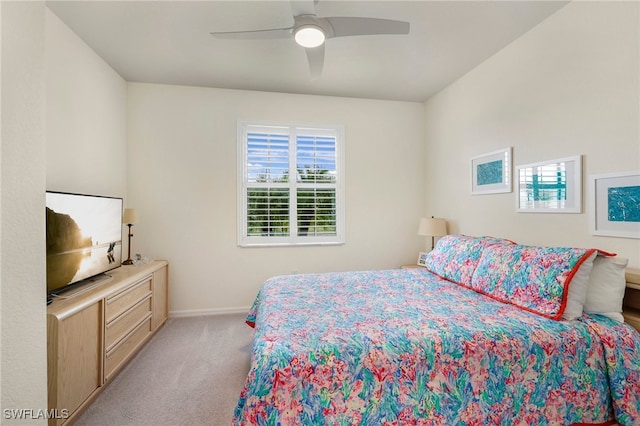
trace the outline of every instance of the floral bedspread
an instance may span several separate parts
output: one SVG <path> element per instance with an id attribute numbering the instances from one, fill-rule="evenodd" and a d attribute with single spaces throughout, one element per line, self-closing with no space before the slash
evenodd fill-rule
<path id="1" fill-rule="evenodd" d="M 615 420 L 623 425 L 640 424 L 640 335 L 630 327 L 599 316 L 584 316 L 574 321 L 554 321 L 495 300 L 440 278 L 422 269 L 397 270 L 299 275 L 277 277 L 265 281 L 246 320 L 256 331 L 250 370 L 235 410 L 233 424 L 240 425 L 532 425 L 613 424 Z"/>

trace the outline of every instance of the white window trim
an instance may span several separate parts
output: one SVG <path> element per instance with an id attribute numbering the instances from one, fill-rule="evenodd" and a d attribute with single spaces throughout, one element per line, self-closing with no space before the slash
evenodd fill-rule
<path id="1" fill-rule="evenodd" d="M 338 245 L 345 244 L 345 217 L 344 190 L 345 186 L 344 155 L 344 127 L 339 125 L 328 125 L 289 123 L 280 123 L 243 120 L 239 120 L 237 124 L 237 157 L 238 161 L 237 190 L 237 244 L 241 247 L 294 246 L 325 245 Z M 260 127 L 264 127 L 266 131 L 276 128 L 299 129 L 313 129 L 315 134 L 320 134 L 328 132 L 336 136 L 336 158 L 337 178 L 335 186 L 336 194 L 336 236 L 306 236 L 300 237 L 294 234 L 297 228 L 296 197 L 290 197 L 291 202 L 289 207 L 290 221 L 290 236 L 284 237 L 267 237 L 247 236 L 247 210 L 246 191 L 249 186 L 246 180 L 247 172 L 247 150 L 245 144 L 247 137 L 247 130 L 249 126 L 254 130 Z M 289 181 L 290 194 L 295 194 L 295 189 L 300 187 L 293 178 Z M 295 149 L 290 149 L 290 164 L 295 162 Z M 291 138 L 291 143 L 295 144 L 295 139 Z"/>

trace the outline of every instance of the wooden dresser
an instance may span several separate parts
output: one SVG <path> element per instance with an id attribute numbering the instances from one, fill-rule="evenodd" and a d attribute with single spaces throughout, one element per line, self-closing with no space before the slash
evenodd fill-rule
<path id="1" fill-rule="evenodd" d="M 626 268 L 626 288 L 624 300 L 623 313 L 626 322 L 633 326 L 636 330 L 640 331 L 640 269 Z"/>
<path id="2" fill-rule="evenodd" d="M 48 421 L 50 425 L 61 425 L 73 422 L 168 318 L 168 263 L 164 261 L 155 261 L 150 264 L 123 266 L 108 273 L 113 279 L 67 299 L 56 298 L 47 308 L 48 407 L 57 415 Z"/>

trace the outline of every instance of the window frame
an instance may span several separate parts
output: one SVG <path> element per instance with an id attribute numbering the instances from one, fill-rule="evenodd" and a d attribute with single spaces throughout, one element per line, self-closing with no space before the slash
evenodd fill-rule
<path id="1" fill-rule="evenodd" d="M 238 161 L 237 192 L 237 246 L 244 247 L 291 246 L 326 245 L 339 245 L 345 243 L 344 170 L 344 127 L 340 125 L 326 125 L 239 120 L 237 124 L 237 157 Z M 315 184 L 303 183 L 298 182 L 297 178 L 289 179 L 288 183 L 266 184 L 262 186 L 249 182 L 248 157 L 248 134 L 262 131 L 274 133 L 280 131 L 286 132 L 289 136 L 289 171 L 295 170 L 293 176 L 297 177 L 296 158 L 296 135 L 302 132 L 316 136 L 330 136 L 335 137 L 336 182 L 328 187 L 335 190 L 335 205 L 336 234 L 329 236 L 298 236 L 297 215 L 297 190 L 311 188 L 324 189 L 328 188 L 326 183 Z M 248 210 L 247 193 L 248 189 L 258 187 L 280 187 L 289 189 L 289 236 L 249 236 L 247 218 Z"/>

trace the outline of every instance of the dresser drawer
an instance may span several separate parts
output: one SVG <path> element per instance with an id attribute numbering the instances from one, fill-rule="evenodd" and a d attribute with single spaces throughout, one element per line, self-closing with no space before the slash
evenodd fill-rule
<path id="1" fill-rule="evenodd" d="M 152 310 L 151 296 L 149 294 L 146 298 L 136 304 L 128 311 L 119 316 L 113 321 L 111 323 L 107 324 L 105 336 L 105 344 L 107 351 L 110 350 L 113 345 L 117 343 L 134 329 Z"/>
<path id="2" fill-rule="evenodd" d="M 107 298 L 106 301 L 105 315 L 107 324 L 128 310 L 139 301 L 151 294 L 152 290 L 152 279 L 150 275 L 137 283 L 114 295 Z"/>
<path id="3" fill-rule="evenodd" d="M 123 364 L 135 350 L 151 333 L 151 314 L 149 313 L 147 319 L 137 326 L 134 331 L 122 340 L 106 353 L 105 368 L 105 378 L 109 380 L 113 372 L 117 370 L 119 366 Z"/>

